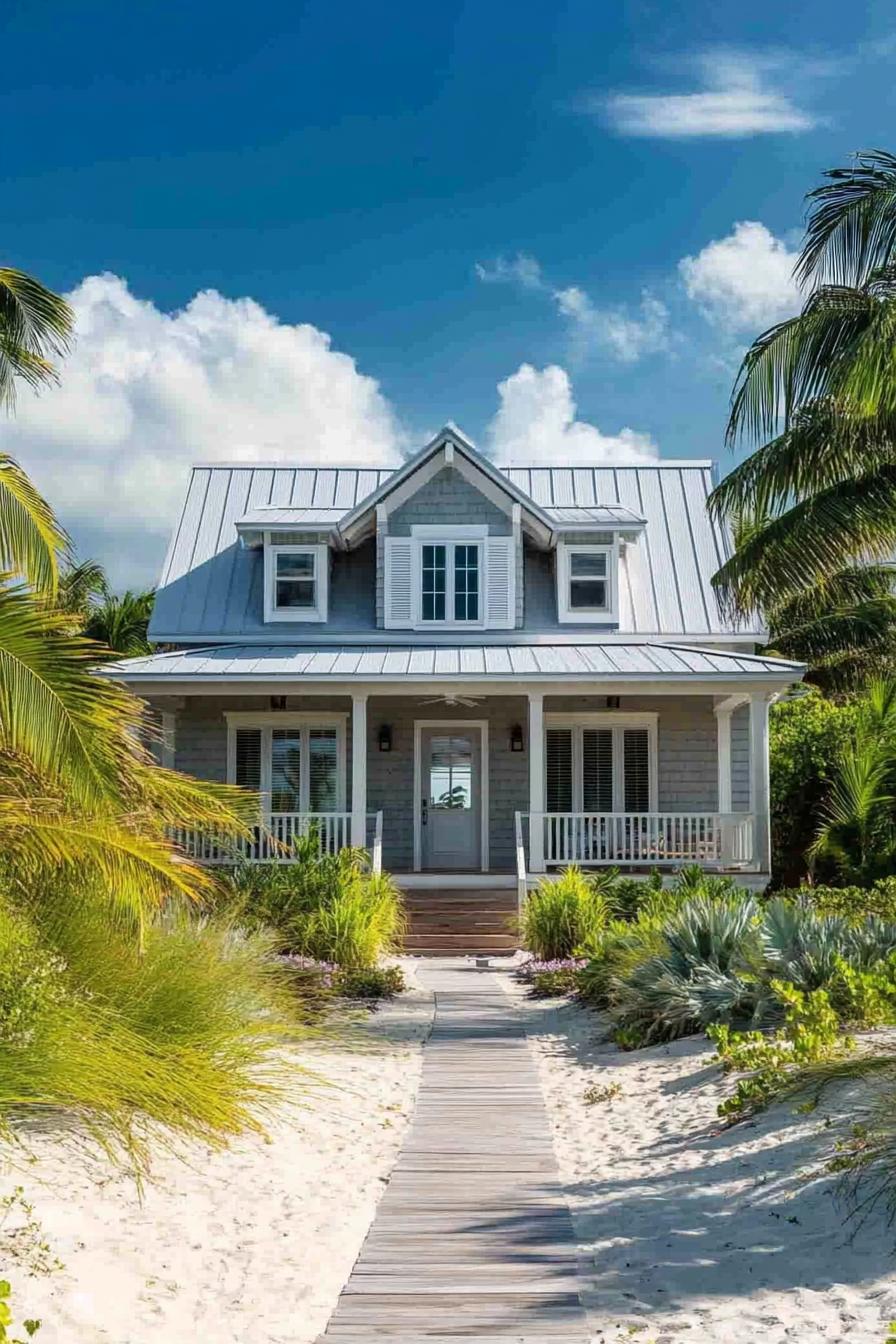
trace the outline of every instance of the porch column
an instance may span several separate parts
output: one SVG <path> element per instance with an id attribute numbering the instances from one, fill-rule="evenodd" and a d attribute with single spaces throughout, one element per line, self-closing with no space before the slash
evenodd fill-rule
<path id="1" fill-rule="evenodd" d="M 718 774 L 717 809 L 720 814 L 729 814 L 732 810 L 731 726 L 732 706 L 723 703 L 714 709 L 717 723 L 717 768 Z"/>
<path id="2" fill-rule="evenodd" d="M 763 693 L 753 693 L 750 697 L 750 810 L 754 818 L 754 857 L 758 871 L 770 872 L 771 853 L 769 785 L 769 698 Z"/>
<path id="3" fill-rule="evenodd" d="M 530 822 L 529 827 L 529 869 L 533 872 L 544 872 L 544 829 L 543 814 L 545 810 L 544 767 L 544 727 L 543 694 L 539 692 L 528 692 L 529 797 Z"/>
<path id="4" fill-rule="evenodd" d="M 351 842 L 353 847 L 364 847 L 366 843 L 367 793 L 367 693 L 352 695 L 352 791 Z"/>

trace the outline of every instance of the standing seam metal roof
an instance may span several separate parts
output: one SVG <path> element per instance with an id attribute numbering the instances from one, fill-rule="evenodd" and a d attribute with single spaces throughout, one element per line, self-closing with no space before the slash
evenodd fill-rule
<path id="1" fill-rule="evenodd" d="M 105 673 L 131 681 L 166 679 L 305 679 L 424 680 L 443 677 L 485 680 L 524 677 L 625 680 L 774 678 L 777 682 L 798 680 L 806 669 L 800 664 L 762 656 L 685 646 L 631 642 L 606 644 L 432 647 L 261 645 L 208 647 L 135 658 L 105 667 Z"/>
<path id="2" fill-rule="evenodd" d="M 623 508 L 626 516 L 647 519 L 638 541 L 625 547 L 620 569 L 618 630 L 622 633 L 681 636 L 738 633 L 720 614 L 710 579 L 731 552 L 728 534 L 709 519 L 704 503 L 712 486 L 711 465 L 705 461 L 658 463 L 596 467 L 503 466 L 498 470 L 542 507 L 571 522 L 585 511 Z M 182 512 L 164 564 L 151 629 L 151 637 L 162 640 L 232 638 L 272 639 L 272 630 L 262 622 L 258 560 L 238 544 L 237 521 L 258 516 L 258 510 L 299 510 L 304 521 L 325 516 L 317 510 L 349 512 L 377 489 L 394 473 L 382 467 L 209 466 L 194 467 Z"/>

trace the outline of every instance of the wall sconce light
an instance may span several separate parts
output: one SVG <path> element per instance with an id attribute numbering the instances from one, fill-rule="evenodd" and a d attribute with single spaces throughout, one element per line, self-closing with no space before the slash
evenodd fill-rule
<path id="1" fill-rule="evenodd" d="M 287 709 L 287 697 L 284 695 L 272 695 L 270 698 L 270 709 L 273 711 L 282 711 Z"/>
<path id="2" fill-rule="evenodd" d="M 513 752 L 522 752 L 524 749 L 524 744 L 523 731 L 521 725 L 516 724 L 512 726 L 510 734 L 510 750 Z"/>
<path id="3" fill-rule="evenodd" d="M 620 707 L 620 696 L 607 696 L 605 699 L 605 708 L 613 710 L 618 710 Z"/>
<path id="4" fill-rule="evenodd" d="M 378 734 L 378 748 L 380 752 L 390 752 L 392 749 L 392 731 L 391 726 L 387 724 L 383 724 L 379 729 Z"/>

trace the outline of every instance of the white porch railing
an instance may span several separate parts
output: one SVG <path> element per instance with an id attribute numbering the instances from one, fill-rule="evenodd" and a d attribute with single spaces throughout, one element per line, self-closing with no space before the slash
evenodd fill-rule
<path id="1" fill-rule="evenodd" d="M 754 816 L 746 813 L 544 813 L 538 814 L 517 814 L 517 841 L 518 863 L 522 844 L 522 819 L 528 815 L 530 827 L 542 825 L 544 866 L 548 868 L 575 863 L 585 866 L 626 866 L 702 864 L 723 867 L 747 867 L 754 862 Z"/>
<path id="2" fill-rule="evenodd" d="M 350 812 L 329 812 L 325 813 L 266 813 L 250 839 L 234 839 L 220 831 L 174 828 L 170 837 L 189 857 L 205 864 L 220 865 L 244 862 L 289 864 L 296 861 L 292 851 L 296 842 L 313 831 L 317 836 L 321 853 L 335 853 L 351 844 L 351 826 L 352 816 Z M 367 815 L 367 834 L 372 872 L 382 872 L 382 811 Z"/>

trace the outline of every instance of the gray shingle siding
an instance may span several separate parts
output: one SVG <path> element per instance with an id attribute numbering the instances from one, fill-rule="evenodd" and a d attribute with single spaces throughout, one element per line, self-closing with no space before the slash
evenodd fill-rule
<path id="1" fill-rule="evenodd" d="M 511 516 L 492 503 L 456 469 L 448 466 L 418 489 L 415 494 L 389 515 L 389 533 L 396 536 L 409 535 L 413 526 L 422 524 L 469 525 L 486 525 L 492 535 L 509 535 L 512 529 Z"/>

